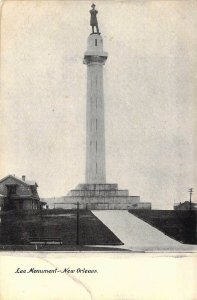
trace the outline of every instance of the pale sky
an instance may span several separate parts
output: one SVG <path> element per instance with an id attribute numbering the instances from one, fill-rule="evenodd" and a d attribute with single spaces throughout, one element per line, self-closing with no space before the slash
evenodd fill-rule
<path id="1" fill-rule="evenodd" d="M 108 52 L 109 56 L 104 69 L 104 82 L 106 133 L 106 163 L 107 183 L 118 183 L 120 189 L 128 189 L 131 195 L 140 195 L 142 201 L 151 201 L 153 208 L 172 208 L 174 202 L 189 200 L 188 188 L 193 187 L 197 194 L 196 175 L 196 165 L 194 143 L 194 129 L 196 100 L 197 34 L 197 1 L 96 1 L 96 7 L 99 11 L 98 20 L 104 43 L 104 50 Z M 85 180 L 85 141 L 86 91 L 86 66 L 82 64 L 88 36 L 91 31 L 89 10 L 92 2 L 86 1 L 10 1 L 4 3 L 2 10 L 1 25 L 1 152 L 0 178 L 12 173 L 20 177 L 25 174 L 29 180 L 36 180 L 39 186 L 38 192 L 41 197 L 63 196 L 71 189 Z M 194 193 L 195 202 L 197 198 Z"/>

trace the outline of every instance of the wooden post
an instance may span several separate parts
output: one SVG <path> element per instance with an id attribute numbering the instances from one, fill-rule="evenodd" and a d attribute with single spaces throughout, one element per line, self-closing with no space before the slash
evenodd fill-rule
<path id="1" fill-rule="evenodd" d="M 79 202 L 77 202 L 77 235 L 76 244 L 79 245 Z"/>
<path id="2" fill-rule="evenodd" d="M 189 200 L 190 204 L 190 210 L 192 210 L 192 200 L 191 202 L 192 198 L 193 188 L 191 188 L 189 189 L 190 197 L 190 202 Z"/>

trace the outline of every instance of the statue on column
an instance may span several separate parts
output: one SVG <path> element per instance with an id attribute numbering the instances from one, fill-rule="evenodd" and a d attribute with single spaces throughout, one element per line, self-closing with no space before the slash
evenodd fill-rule
<path id="1" fill-rule="evenodd" d="M 95 4 L 94 3 L 91 5 L 92 9 L 90 11 L 91 17 L 90 22 L 90 26 L 92 26 L 92 34 L 94 34 L 95 32 L 94 33 L 94 28 L 95 26 L 97 31 L 96 33 L 99 34 L 98 22 L 97 21 L 97 16 L 96 16 L 98 12 L 95 8 Z"/>

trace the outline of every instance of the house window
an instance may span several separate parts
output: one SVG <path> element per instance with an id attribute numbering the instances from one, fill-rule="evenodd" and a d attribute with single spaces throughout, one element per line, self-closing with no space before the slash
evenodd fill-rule
<path id="1" fill-rule="evenodd" d="M 16 185 L 9 185 L 11 186 L 7 186 L 8 190 L 8 194 L 16 194 Z"/>
<path id="2" fill-rule="evenodd" d="M 35 195 L 36 194 L 36 190 L 34 186 L 31 186 L 31 190 L 33 195 Z"/>
<path id="3" fill-rule="evenodd" d="M 97 39 L 95 39 L 95 46 L 97 46 Z"/>

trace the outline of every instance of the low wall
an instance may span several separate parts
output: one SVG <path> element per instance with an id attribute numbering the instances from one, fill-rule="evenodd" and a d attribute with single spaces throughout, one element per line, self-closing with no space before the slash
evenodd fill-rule
<path id="1" fill-rule="evenodd" d="M 79 205 L 80 209 L 91 210 L 128 210 L 132 208 L 133 208 L 133 204 L 129 203 L 100 203 L 96 202 L 98 203 L 79 203 Z M 64 202 L 66 203 L 56 203 L 55 206 L 56 209 L 61 209 L 59 208 L 66 209 L 76 209 L 76 204 L 72 203 L 68 203 Z"/>
<path id="2" fill-rule="evenodd" d="M 151 203 L 149 202 L 140 202 L 136 204 L 135 205 L 135 209 L 139 209 L 142 210 L 140 209 L 145 210 L 151 210 Z"/>
<path id="3" fill-rule="evenodd" d="M 138 196 L 125 196 L 107 197 L 83 197 L 77 196 L 75 197 L 67 196 L 65 197 L 64 198 L 64 202 L 67 203 L 75 203 L 79 202 L 81 204 L 94 204 L 99 203 L 108 204 L 135 204 L 140 202 L 140 197 Z"/>

